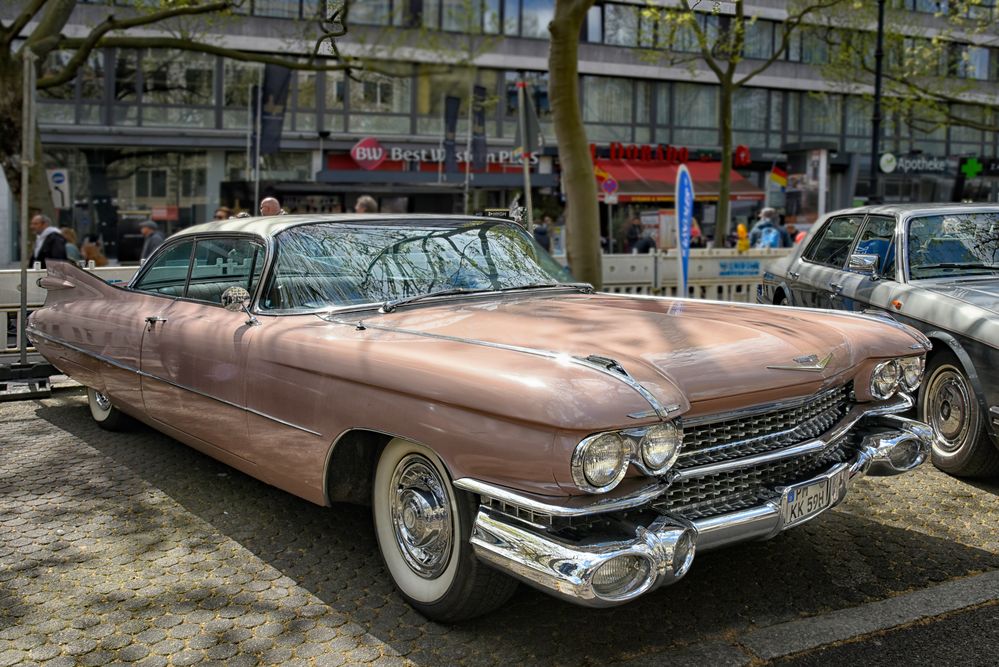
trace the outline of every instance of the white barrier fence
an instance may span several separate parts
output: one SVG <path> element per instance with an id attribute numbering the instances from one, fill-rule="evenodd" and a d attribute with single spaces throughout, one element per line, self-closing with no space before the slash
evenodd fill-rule
<path id="1" fill-rule="evenodd" d="M 732 249 L 692 249 L 689 260 L 687 297 L 692 298 L 744 302 L 753 302 L 765 266 L 770 262 L 789 253 L 791 249 L 756 249 L 740 253 Z M 678 254 L 675 249 L 660 253 L 640 255 L 622 254 L 603 255 L 603 289 L 607 292 L 629 294 L 677 295 Z M 17 341 L 22 329 L 19 312 L 20 296 L 20 271 L 3 269 L 0 273 L 0 321 L 4 326 L 5 335 L 2 353 L 17 352 Z M 37 279 L 45 275 L 45 270 L 28 270 L 28 311 L 43 305 L 46 291 L 37 286 Z M 89 269 L 96 275 L 107 281 L 128 281 L 138 268 L 134 267 L 108 267 Z"/>

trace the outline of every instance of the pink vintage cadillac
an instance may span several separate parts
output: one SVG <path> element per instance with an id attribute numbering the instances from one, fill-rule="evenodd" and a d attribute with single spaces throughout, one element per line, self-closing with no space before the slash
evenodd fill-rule
<path id="1" fill-rule="evenodd" d="M 371 503 L 381 556 L 400 593 L 425 616 L 450 622 L 501 606 L 519 580 L 573 602 L 596 607 L 624 603 L 686 575 L 698 550 L 769 537 L 813 518 L 842 501 L 857 476 L 906 473 L 924 461 L 933 435 L 925 425 L 902 417 L 921 379 L 928 340 L 913 329 L 874 317 L 765 306 L 604 294 L 572 281 L 521 227 L 509 222 L 477 217 L 409 216 L 285 216 L 217 222 L 192 227 L 170 238 L 126 285 L 111 285 L 68 263 L 51 262 L 42 284 L 48 300 L 29 320 L 28 337 L 51 363 L 88 387 L 91 414 L 102 427 L 119 428 L 131 416 L 254 477 L 318 504 Z"/>

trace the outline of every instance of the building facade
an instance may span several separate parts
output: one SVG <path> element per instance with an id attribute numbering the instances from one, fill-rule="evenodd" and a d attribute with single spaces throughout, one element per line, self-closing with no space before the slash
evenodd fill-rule
<path id="1" fill-rule="evenodd" d="M 489 168 L 468 178 L 473 207 L 505 206 L 520 189 L 520 167 L 514 152 L 518 116 L 517 81 L 527 81 L 547 145 L 532 162 L 538 212 L 559 213 L 558 164 L 547 87 L 547 29 L 555 0 L 367 0 L 351 3 L 350 34 L 341 47 L 394 65 L 391 75 L 364 71 L 292 72 L 279 153 L 262 157 L 260 193 L 278 195 L 286 209 L 305 212 L 350 210 L 359 194 L 374 194 L 385 210 L 447 212 L 463 210 L 466 179 L 462 162 L 457 173 L 445 174 L 441 165 L 444 101 L 449 94 L 463 99 L 457 131 L 458 151 L 464 151 L 472 86 L 484 86 Z M 248 155 L 251 89 L 262 80 L 263 65 L 189 51 L 106 48 L 94 52 L 73 82 L 39 95 L 39 122 L 48 168 L 65 170 L 69 183 L 60 218 L 82 232 L 104 232 L 112 253 L 131 260 L 139 221 L 152 217 L 169 231 L 210 218 L 217 205 L 254 210 Z M 639 2 L 602 2 L 590 9 L 580 47 L 581 105 L 589 139 L 601 154 L 611 145 L 684 147 L 696 159 L 717 159 L 719 89 L 704 67 L 675 65 L 653 53 L 661 38 Z M 819 34 L 799 32 L 784 57 L 736 93 L 734 104 L 735 143 L 749 148 L 739 172 L 759 194 L 733 203 L 735 220 L 748 219 L 771 187 L 768 175 L 775 164 L 787 164 L 793 151 L 819 145 L 827 149 L 830 175 L 827 208 L 846 206 L 866 196 L 872 108 L 864 97 L 831 93 L 818 68 L 829 54 Z M 963 158 L 999 156 L 996 134 L 959 127 L 924 128 L 897 117 L 886 119 L 881 148 L 900 157 L 896 171 L 885 176 L 887 200 L 950 200 Z M 321 0 L 257 0 L 247 3 L 245 14 L 206 25 L 206 40 L 231 48 L 305 58 L 315 45 L 305 34 Z M 786 2 L 761 0 L 746 7 L 757 19 L 747 33 L 746 67 L 773 55 Z M 987 84 L 999 81 L 999 51 L 985 47 L 970 47 L 964 75 Z M 70 28 L 82 34 L 111 10 L 103 1 L 78 5 Z M 375 168 L 360 164 L 350 152 L 364 139 L 381 148 L 385 156 Z M 986 176 L 962 182 L 974 198 L 997 200 L 997 188 Z M 668 205 L 662 201 L 635 202 L 603 212 L 619 224 L 643 208 Z M 939 2 L 895 0 L 902 8 L 915 13 L 938 11 Z M 43 72 L 59 71 L 71 54 L 57 52 L 43 64 Z M 713 219 L 710 198 L 697 209 L 704 222 Z M 446 67 L 447 61 L 473 60 L 475 67 Z M 700 18 L 708 28 L 720 18 L 707 12 Z M 988 115 L 988 109 L 968 108 L 967 113 Z"/>

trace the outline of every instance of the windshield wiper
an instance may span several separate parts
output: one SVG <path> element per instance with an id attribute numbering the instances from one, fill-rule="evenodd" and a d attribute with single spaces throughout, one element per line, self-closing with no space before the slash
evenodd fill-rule
<path id="1" fill-rule="evenodd" d="M 941 268 L 945 269 L 950 268 L 962 268 L 984 270 L 999 271 L 999 265 L 992 265 L 972 263 L 937 263 L 935 264 L 924 265 L 913 267 L 918 270 L 929 269 L 936 269 Z"/>
<path id="2" fill-rule="evenodd" d="M 384 313 L 389 313 L 394 311 L 400 306 L 425 299 L 443 296 L 464 294 L 479 293 L 490 290 L 459 288 L 447 289 L 390 300 L 383 302 L 380 309 Z"/>
<path id="3" fill-rule="evenodd" d="M 580 283 L 575 282 L 571 283 L 535 283 L 499 288 L 494 291 L 503 292 L 537 289 L 565 287 L 580 290 L 584 292 L 591 293 L 594 291 L 592 286 L 588 283 Z"/>

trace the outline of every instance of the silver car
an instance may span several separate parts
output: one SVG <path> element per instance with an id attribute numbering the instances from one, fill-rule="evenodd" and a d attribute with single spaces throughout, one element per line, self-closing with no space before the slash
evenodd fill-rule
<path id="1" fill-rule="evenodd" d="M 857 311 L 876 310 L 924 332 L 934 346 L 927 358 L 926 378 L 918 395 L 918 419 L 932 425 L 937 435 L 932 458 L 939 469 L 960 476 L 987 476 L 999 473 L 999 205 L 887 205 L 844 210 L 826 216 L 792 254 L 768 267 L 758 293 L 760 303 Z"/>

